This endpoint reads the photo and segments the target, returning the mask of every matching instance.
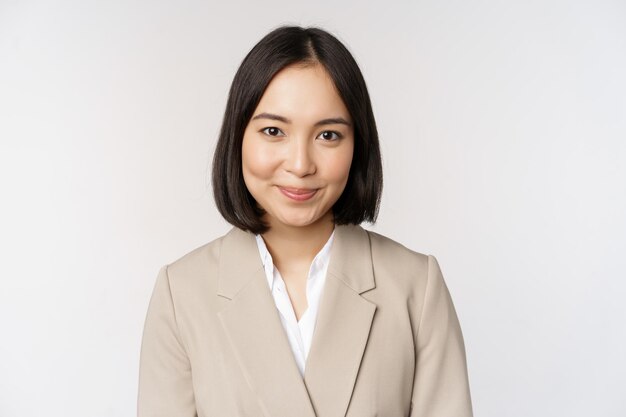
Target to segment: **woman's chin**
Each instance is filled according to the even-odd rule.
[[[273,224],[279,227],[309,227],[319,222],[324,216],[318,216],[312,215],[302,216],[288,215],[273,219],[272,224]]]
[[[315,223],[315,219],[285,219],[283,220],[279,220],[278,222],[281,226],[288,227],[306,227],[311,225]]]

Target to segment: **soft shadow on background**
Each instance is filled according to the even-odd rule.
[[[368,227],[438,259],[455,302],[465,336],[475,414],[483,417],[626,416],[626,302],[626,3],[619,1],[455,1],[385,2],[383,7],[367,7],[360,1],[307,2],[21,1],[0,0],[0,247],[3,271],[0,281],[0,415],[4,417],[65,416],[131,416],[135,414],[139,348],[147,305],[159,268],[230,229],[216,213],[209,186],[209,166],[232,76],[248,50],[268,31],[281,24],[319,25],[337,35],[355,55],[370,89],[382,146],[386,181],[379,223]]]

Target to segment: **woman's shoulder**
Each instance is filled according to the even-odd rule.
[[[427,264],[429,255],[409,248],[402,243],[387,236],[371,230],[366,230],[369,237],[372,255],[380,259],[388,259],[396,261],[406,261],[406,262]]]
[[[166,265],[170,280],[183,280],[187,281],[195,279],[206,279],[207,276],[216,276],[210,272],[216,271],[219,265],[220,255],[225,242],[240,234],[247,234],[238,228],[231,228],[228,232],[187,252]]]
[[[223,240],[226,235],[222,235],[187,252],[177,258],[173,261],[169,263],[168,267],[177,269],[203,266],[208,263],[216,261],[219,255],[219,251]]]
[[[384,287],[391,285],[392,287],[401,289],[407,293],[413,293],[414,291],[423,292],[427,283],[429,274],[429,269],[432,268],[434,257],[426,253],[420,252],[410,248],[396,240],[384,235],[370,230],[366,230],[370,243],[371,256],[373,269],[377,278],[377,286]]]

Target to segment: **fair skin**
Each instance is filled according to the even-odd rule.
[[[246,186],[257,202],[266,212],[263,219],[271,228],[262,236],[285,283],[298,321],[308,307],[306,295],[306,281],[312,260],[328,240],[334,228],[332,207],[341,195],[347,183],[354,147],[354,131],[350,115],[326,70],[320,64],[306,65],[293,65],[281,70],[268,85],[244,133],[242,148],[242,171]]]

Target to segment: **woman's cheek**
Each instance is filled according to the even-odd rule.
[[[272,145],[261,143],[250,143],[244,149],[243,160],[244,168],[249,174],[260,179],[267,179],[272,176],[276,166],[277,160],[276,150],[272,149]]]
[[[337,154],[335,156],[333,159],[333,163],[329,164],[331,168],[330,176],[337,182],[347,182],[348,177],[350,170],[353,154],[352,147],[348,147],[345,151]]]

